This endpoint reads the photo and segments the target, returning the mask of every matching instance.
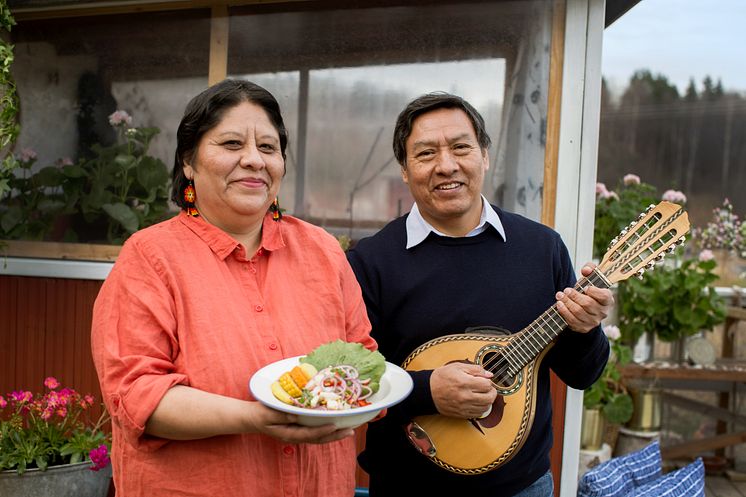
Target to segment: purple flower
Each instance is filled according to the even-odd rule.
[[[89,456],[93,464],[89,469],[93,471],[98,471],[108,466],[110,462],[110,459],[108,453],[108,449],[105,444],[101,444],[97,449],[93,449],[89,452]]]

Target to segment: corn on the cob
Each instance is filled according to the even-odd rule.
[[[302,393],[301,389],[296,384],[292,378],[290,373],[285,373],[279,377],[279,383],[286,392],[293,397],[300,397]]]

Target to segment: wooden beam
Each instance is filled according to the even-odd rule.
[[[122,246],[96,244],[71,243],[53,242],[20,241],[3,241],[4,247],[0,248],[0,256],[31,258],[75,260],[100,261],[115,262]]]
[[[564,0],[555,0],[553,10],[548,99],[546,141],[542,198],[542,206],[541,223],[554,228],[557,191],[557,178],[559,143],[563,70],[566,4]]]
[[[668,404],[673,405],[692,411],[700,413],[700,414],[720,420],[746,425],[746,416],[740,415],[732,412],[726,408],[718,407],[699,401],[691,399],[668,392],[662,392],[664,401]]]
[[[223,5],[217,5],[212,7],[211,18],[210,51],[208,81],[208,85],[212,85],[221,81],[227,77],[228,41],[229,31],[229,19],[227,6]]]
[[[661,448],[661,457],[664,459],[675,459],[685,457],[691,457],[702,453],[721,448],[746,442],[746,430],[738,432],[694,440],[672,446]]]

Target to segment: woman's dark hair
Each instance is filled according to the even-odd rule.
[[[474,107],[461,97],[443,92],[434,92],[419,97],[409,103],[397,118],[393,136],[393,149],[395,157],[402,167],[406,167],[406,142],[412,131],[413,121],[422,114],[442,108],[454,108],[462,110],[470,120],[474,129],[479,146],[482,150],[486,150],[491,144],[491,140],[486,130],[483,118]]]
[[[244,102],[250,102],[263,108],[279,135],[281,154],[285,161],[288,138],[278,102],[271,93],[257,84],[245,80],[227,79],[208,88],[193,98],[187,105],[177,132],[177,144],[172,175],[172,185],[171,200],[183,209],[187,206],[183,198],[183,191],[188,183],[184,170],[185,161],[191,163],[198,144],[204,134],[216,126],[221,120],[226,111]]]

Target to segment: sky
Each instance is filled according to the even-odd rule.
[[[726,91],[736,91],[746,94],[746,0],[642,0],[604,31],[602,73],[613,93],[618,93],[625,87],[633,73],[639,69],[648,69],[654,74],[662,74],[683,93],[692,77],[699,91],[704,77],[709,74],[715,82],[720,78]]]

